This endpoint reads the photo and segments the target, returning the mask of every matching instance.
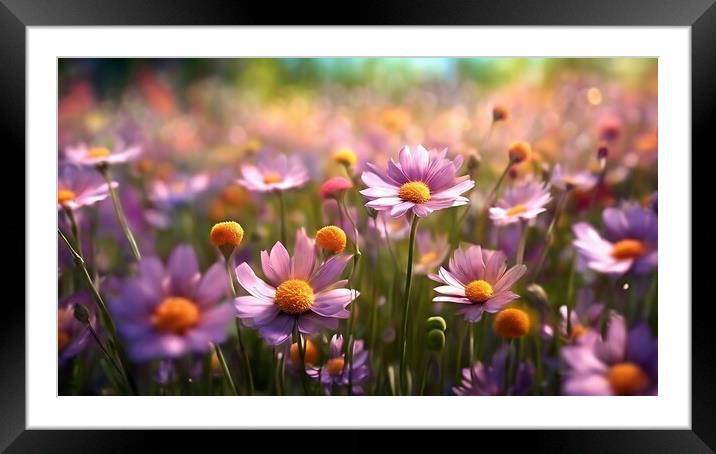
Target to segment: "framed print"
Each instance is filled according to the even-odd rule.
[[[497,4],[485,9],[472,2],[367,8],[337,22],[309,17],[311,8],[175,3],[85,5],[73,0],[57,4],[6,2],[2,8],[5,103],[9,150],[25,149],[25,308],[9,307],[3,337],[2,446],[10,452],[103,449],[124,452],[145,448],[155,432],[127,438],[118,429],[414,429],[429,442],[445,444],[424,429],[481,429],[479,436],[504,437],[497,429],[523,429],[514,446],[564,451],[712,452],[714,436],[712,337],[703,303],[692,297],[692,149],[703,140],[714,104],[715,51],[711,49],[716,9],[709,1],[646,5],[627,1],[616,11],[595,3]],[[339,442],[371,447],[363,436],[336,432]]]

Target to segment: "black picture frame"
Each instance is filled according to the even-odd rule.
[[[26,27],[44,25],[316,25],[456,25],[691,26],[692,148],[713,149],[712,124],[716,107],[716,6],[713,0],[622,0],[617,3],[592,0],[525,0],[459,1],[419,0],[387,3],[365,1],[354,4],[287,2],[278,3],[211,0],[195,1],[159,0],[0,0],[1,121],[5,151],[3,163],[14,168],[25,167],[25,123]],[[350,450],[374,449],[377,445],[386,449],[403,447],[405,442],[419,440],[423,448],[444,448],[454,441],[478,442],[487,449],[494,443],[514,449],[544,450],[548,452],[667,452],[698,453],[716,451],[716,356],[712,348],[716,341],[708,313],[712,298],[699,300],[692,298],[692,375],[691,430],[545,431],[521,431],[514,435],[499,431],[483,431],[473,437],[462,434],[448,442],[447,435],[423,430],[378,440],[357,432],[333,431],[330,436],[336,441],[321,441],[328,437],[289,434],[285,437],[271,437],[271,445],[312,440],[318,443],[339,443]],[[143,431],[85,431],[25,430],[25,309],[17,298],[5,300],[0,324],[0,449],[9,452],[132,452],[199,439],[205,447],[237,449],[237,436],[225,431],[210,435],[178,431],[163,433]],[[6,264],[20,264],[20,241],[7,241],[22,236],[28,243],[24,223],[8,222],[3,250],[7,255]],[[265,443],[267,434],[242,433],[241,444]],[[24,212],[24,204],[16,197],[15,206],[8,202],[2,205],[6,214]],[[692,236],[707,226],[693,223]],[[686,305],[689,301],[686,295],[678,304]],[[6,194],[13,190],[4,183]],[[689,154],[690,150],[673,151]]]

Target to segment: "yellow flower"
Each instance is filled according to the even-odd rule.
[[[210,240],[214,246],[221,248],[224,247],[230,247],[234,248],[239,246],[242,241],[244,235],[244,231],[240,224],[231,221],[217,223],[213,226],[210,233]]]
[[[334,152],[333,156],[333,160],[338,163],[348,167],[352,167],[356,165],[357,161],[357,157],[353,150],[347,147],[343,147]]]
[[[347,237],[345,232],[339,227],[331,225],[321,228],[316,235],[316,244],[319,248],[327,250],[335,254],[341,252],[345,249],[347,242]]]
[[[500,335],[507,338],[517,338],[525,336],[529,332],[530,326],[529,316],[522,310],[515,308],[507,308],[498,313],[495,318],[494,327],[496,332]]]

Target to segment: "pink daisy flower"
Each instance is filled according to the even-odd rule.
[[[110,196],[109,185],[94,171],[87,170],[74,165],[63,165],[58,172],[58,210],[67,209],[74,210],[97,203],[104,200]],[[117,182],[112,182],[113,187],[117,186]]]
[[[628,202],[617,208],[606,208],[602,215],[603,221],[606,228],[606,237],[601,236],[590,224],[582,222],[576,224],[572,227],[575,237],[573,243],[579,254],[581,261],[596,272],[618,275],[631,271],[641,274],[649,272],[658,265],[658,221],[657,216],[652,210],[643,207],[635,202]]]
[[[588,171],[581,171],[571,172],[563,169],[561,165],[557,164],[552,173],[550,181],[552,185],[562,190],[573,188],[582,191],[587,191],[592,189],[598,183],[598,178],[592,173]]]
[[[297,156],[288,157],[283,154],[272,160],[266,159],[260,160],[256,166],[247,164],[241,167],[241,178],[238,179],[238,183],[250,191],[261,192],[282,191],[303,186],[309,179],[308,171]]]
[[[339,320],[349,318],[349,313],[345,308],[360,294],[355,290],[343,288],[348,280],[338,280],[352,255],[336,254],[320,266],[316,262],[317,252],[313,240],[307,237],[305,230],[301,229],[296,234],[294,254],[292,258],[282,243],[276,242],[269,255],[268,251],[261,251],[261,263],[265,280],[259,279],[247,263],[240,264],[235,271],[240,285],[251,295],[238,297],[234,301],[239,317],[248,327],[256,327],[263,338],[271,345],[281,344],[290,338],[296,324],[300,333],[309,334],[317,332],[322,328],[337,329]]]
[[[497,225],[505,225],[522,221],[528,221],[547,210],[543,207],[552,199],[547,184],[534,181],[535,180],[525,180],[525,181],[507,190],[503,197],[497,203],[497,205],[489,209],[490,219]]]
[[[362,173],[362,181],[369,187],[359,192],[370,200],[365,205],[378,211],[389,211],[391,217],[399,217],[410,211],[420,217],[424,217],[436,210],[464,205],[469,202],[467,198],[460,195],[472,188],[475,184],[468,176],[456,177],[456,173],[462,164],[463,158],[459,155],[453,160],[446,159],[447,149],[440,152],[428,152],[423,146],[418,146],[415,152],[411,152],[408,146],[404,146],[399,153],[399,164],[391,160],[388,165],[387,173],[383,176],[379,170],[371,163],[365,163],[369,170]]]
[[[433,289],[442,296],[433,297],[433,302],[449,302],[464,305],[457,311],[469,322],[477,322],[481,319],[483,312],[494,313],[498,312],[508,303],[518,298],[517,294],[513,293],[510,288],[526,271],[526,265],[517,265],[507,270],[505,254],[500,251],[483,249],[479,246],[471,246],[466,249],[457,249],[450,260],[448,269],[440,267],[437,275],[429,273],[428,278],[445,285]]]
[[[71,162],[82,165],[91,165],[95,166],[105,164],[120,164],[133,160],[141,154],[142,150],[140,146],[134,146],[126,148],[119,143],[113,150],[100,146],[89,147],[83,143],[74,147],[67,147],[65,150],[65,157]]]

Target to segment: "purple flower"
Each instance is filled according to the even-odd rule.
[[[424,217],[436,210],[468,204],[469,200],[460,195],[476,185],[468,176],[456,177],[456,173],[462,165],[463,157],[458,155],[453,161],[446,158],[447,148],[440,153],[428,151],[420,145],[413,154],[407,146],[403,146],[399,154],[399,163],[390,160],[385,177],[372,163],[366,163],[369,170],[362,173],[362,181],[369,187],[359,192],[370,200],[365,205],[378,211],[389,211],[391,217],[399,217],[409,211],[420,217]]]
[[[570,172],[563,169],[558,163],[553,170],[550,182],[554,186],[562,190],[571,189],[576,189],[582,191],[587,191],[592,189],[597,183],[598,179],[595,175],[588,171]]]
[[[522,221],[527,221],[533,219],[538,215],[547,210],[543,207],[552,199],[547,184],[528,179],[523,182],[515,186],[508,189],[504,195],[497,203],[497,205],[489,209],[490,217],[496,225],[505,225]]]
[[[171,181],[167,182],[161,180],[157,180],[153,183],[150,191],[149,198],[156,204],[164,209],[168,209],[175,205],[190,202],[200,193],[209,188],[209,175],[205,172],[194,175],[186,175],[182,174],[174,176]]]
[[[457,249],[449,262],[449,271],[441,266],[437,275],[430,273],[429,278],[445,285],[434,288],[437,293],[444,295],[433,298],[433,302],[448,302],[462,304],[457,313],[463,315],[468,322],[477,322],[481,319],[483,312],[494,313],[498,312],[508,303],[519,297],[509,289],[526,271],[526,265],[517,265],[507,270],[505,254],[500,251],[483,249],[479,246],[471,246],[466,249]]]
[[[103,164],[116,164],[125,163],[136,158],[141,154],[142,150],[140,146],[134,146],[126,148],[119,143],[112,152],[107,147],[89,147],[84,143],[74,147],[67,147],[65,150],[65,157],[71,162],[81,165],[90,165],[95,166]]]
[[[96,318],[91,306],[92,302],[88,293],[82,291],[70,296],[62,299],[59,304],[58,311],[58,359],[60,365],[64,364],[68,359],[77,355],[84,349],[89,341],[91,335],[88,328],[74,317],[74,304],[81,304],[85,306],[89,312],[90,316],[90,322],[94,327]]]
[[[628,332],[622,316],[614,313],[611,317],[606,340],[601,340],[598,335],[593,336],[594,341],[569,346],[562,348],[562,357],[565,367],[563,387],[563,393],[567,395],[657,395],[657,341],[652,337],[648,326],[643,321]]]
[[[594,295],[592,290],[588,288],[582,288],[577,291],[575,307],[568,313],[567,306],[563,305],[559,307],[559,321],[558,326],[559,334],[573,342],[579,343],[590,342],[594,339],[590,338],[596,333],[592,330],[598,326],[605,305],[594,302]],[[546,337],[550,338],[554,336],[554,330],[552,326],[545,323],[542,327],[542,332]],[[571,334],[568,333],[568,317],[571,328]]]
[[[450,248],[448,241],[447,235],[434,235],[428,232],[419,232],[417,236],[417,259],[414,265],[414,271],[416,274],[425,275],[433,271],[443,263],[449,252]]]
[[[219,304],[226,295],[228,283],[223,264],[219,263],[212,265],[202,277],[200,273],[196,254],[190,246],[180,245],[174,249],[165,268],[158,257],[141,258],[138,276],[126,280],[118,296],[110,302],[110,309],[114,316],[119,333],[127,340],[129,356],[138,362],[154,358],[176,358],[190,352],[204,353],[210,350],[212,343],[221,343],[227,339],[227,325],[236,314],[231,304]]]
[[[591,225],[582,222],[574,225],[573,230],[576,236],[574,243],[581,259],[592,269],[599,272],[620,275],[632,270],[638,273],[646,273],[658,265],[657,245],[658,231],[657,217],[654,212],[635,203],[626,203],[620,208],[608,208],[604,211],[602,216],[607,232],[607,239],[601,237]]]
[[[348,318],[349,314],[346,308],[360,293],[354,290],[343,288],[348,280],[338,280],[352,256],[343,254],[335,255],[319,266],[316,261],[317,252],[313,241],[306,236],[305,229],[296,232],[294,256],[290,257],[284,245],[277,241],[269,254],[266,250],[261,252],[261,264],[266,281],[259,279],[247,263],[241,263],[236,269],[237,278],[240,284],[250,295],[236,298],[234,302],[239,316],[247,326],[257,327],[263,338],[271,345],[278,345],[289,339],[296,323],[301,333],[310,334],[317,332],[322,328],[337,329],[339,320]]]
[[[83,169],[75,165],[62,165],[58,172],[58,210],[65,208],[76,210],[85,206],[89,206],[104,200],[110,196],[109,185],[95,172],[91,172]],[[113,187],[117,187],[117,183],[113,182]]]
[[[303,186],[309,179],[308,171],[297,156],[288,157],[282,154],[273,160],[265,159],[260,161],[257,166],[246,164],[241,167],[241,172],[242,176],[238,179],[238,183],[251,191],[261,192],[282,191]]]
[[[362,340],[356,340],[353,342],[352,369],[348,363],[343,353],[343,336],[334,334],[329,344],[330,357],[321,368],[310,367],[306,371],[307,375],[313,378],[318,378],[323,387],[326,394],[330,394],[333,385],[340,386],[348,386],[350,380],[352,387],[352,394],[363,394],[363,389],[361,385],[369,376],[369,370],[367,362],[368,356],[368,352],[364,350],[364,344]]]
[[[507,348],[503,346],[493,357],[491,366],[487,367],[478,361],[472,368],[464,368],[462,371],[462,380],[460,385],[452,388],[454,395],[486,396],[509,395],[527,395],[532,387],[534,371],[531,364],[527,362],[520,363],[517,372],[515,383],[506,391],[504,390],[506,361],[507,357]]]

